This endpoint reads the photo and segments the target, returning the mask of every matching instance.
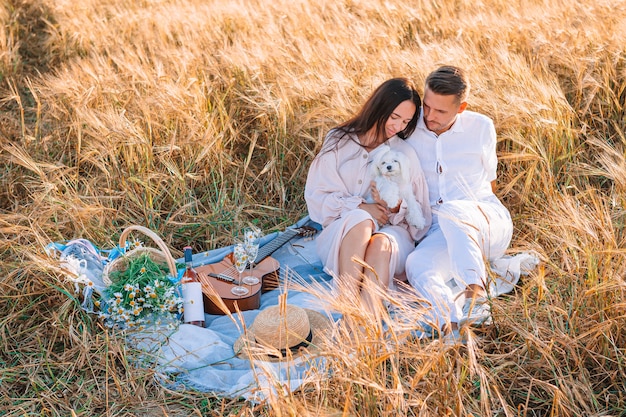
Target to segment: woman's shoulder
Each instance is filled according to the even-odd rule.
[[[356,136],[352,133],[341,128],[336,127],[331,129],[330,129],[326,135],[325,140],[325,141],[334,140],[352,139],[352,138]]]
[[[358,143],[355,135],[339,128],[332,128],[326,135],[323,145],[322,149],[327,151],[332,150],[338,150],[343,147]]]

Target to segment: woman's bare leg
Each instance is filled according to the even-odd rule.
[[[364,260],[372,269],[366,268],[364,272],[365,279],[369,281],[382,289],[387,289],[390,282],[389,266],[391,257],[392,246],[388,236],[381,234],[377,234],[372,236],[367,247]],[[361,295],[364,306],[368,307],[379,319],[380,315],[379,308],[380,302],[375,294],[362,288]]]
[[[367,248],[374,229],[374,225],[372,221],[366,220],[354,226],[345,236],[340,246],[338,272],[340,277],[348,287],[346,288],[355,294],[359,294],[363,269],[360,265],[352,261],[353,256],[364,261]]]

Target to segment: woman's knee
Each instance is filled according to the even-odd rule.
[[[371,237],[368,247],[367,251],[370,252],[380,254],[387,254],[391,255],[392,245],[389,237],[383,234],[376,234]]]
[[[375,226],[373,222],[373,221],[368,219],[360,222],[356,224],[352,227],[348,233],[361,234],[368,235],[366,236],[371,236],[374,230]]]

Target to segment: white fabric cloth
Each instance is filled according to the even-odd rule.
[[[513,226],[509,212],[492,192],[491,181],[495,180],[497,164],[495,130],[491,118],[469,111],[460,113],[450,129],[438,136],[427,129],[421,115],[415,132],[407,141],[415,150],[422,165],[429,188],[429,197],[433,214],[433,225],[426,236],[407,259],[406,268],[408,280],[418,293],[432,304],[433,321],[442,324],[448,320],[458,323],[462,316],[457,295],[450,287],[463,289],[470,284],[488,285],[485,260],[491,262],[503,256],[511,241]],[[456,281],[450,286],[451,278]]]
[[[540,261],[538,255],[533,252],[523,252],[513,256],[509,255],[504,256],[491,262],[491,269],[497,278],[489,282],[489,294],[493,297],[508,293],[513,290],[522,275],[527,275],[539,265]]]
[[[323,358],[311,358],[297,357],[290,361],[274,362],[256,361],[252,363],[245,357],[238,357],[233,350],[233,344],[243,331],[243,326],[237,315],[216,317],[206,315],[209,322],[206,328],[181,323],[175,331],[160,329],[136,334],[129,338],[129,343],[139,351],[147,352],[146,361],[155,361],[154,366],[161,378],[160,382],[174,389],[183,389],[188,388],[232,398],[241,397],[254,402],[262,401],[275,394],[279,388],[287,392],[296,391],[307,379],[315,376],[313,370]],[[293,291],[288,298],[288,304],[316,310],[326,315],[322,302],[308,294]],[[257,314],[264,309],[278,303],[278,289],[261,295],[262,302],[259,310],[242,311],[241,316],[248,327],[253,323]]]
[[[411,147],[403,140],[395,136],[391,138],[384,144],[369,152],[359,145],[357,135],[351,135],[352,139],[345,138],[335,147],[338,131],[334,130],[328,134],[322,150],[312,163],[308,175],[305,190],[305,197],[310,218],[323,226],[323,230],[317,238],[317,248],[319,257],[330,275],[337,275],[339,251],[342,240],[351,228],[363,221],[372,220],[376,228],[375,233],[382,233],[388,236],[392,244],[392,258],[390,264],[390,276],[403,273],[406,257],[414,249],[415,241],[424,236],[431,222],[431,213],[428,201],[428,193],[425,179],[421,169],[420,163]],[[370,188],[371,177],[369,166],[377,153],[386,151],[390,148],[401,152],[409,157],[413,191],[422,209],[427,224],[423,229],[417,230],[405,221],[407,206],[403,201],[399,212],[390,216],[390,224],[379,229],[375,220],[365,211],[358,208],[365,200]]]

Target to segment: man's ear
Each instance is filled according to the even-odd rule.
[[[467,101],[466,103],[465,101],[461,103],[458,111],[459,114],[463,112],[466,109],[467,105]]]

